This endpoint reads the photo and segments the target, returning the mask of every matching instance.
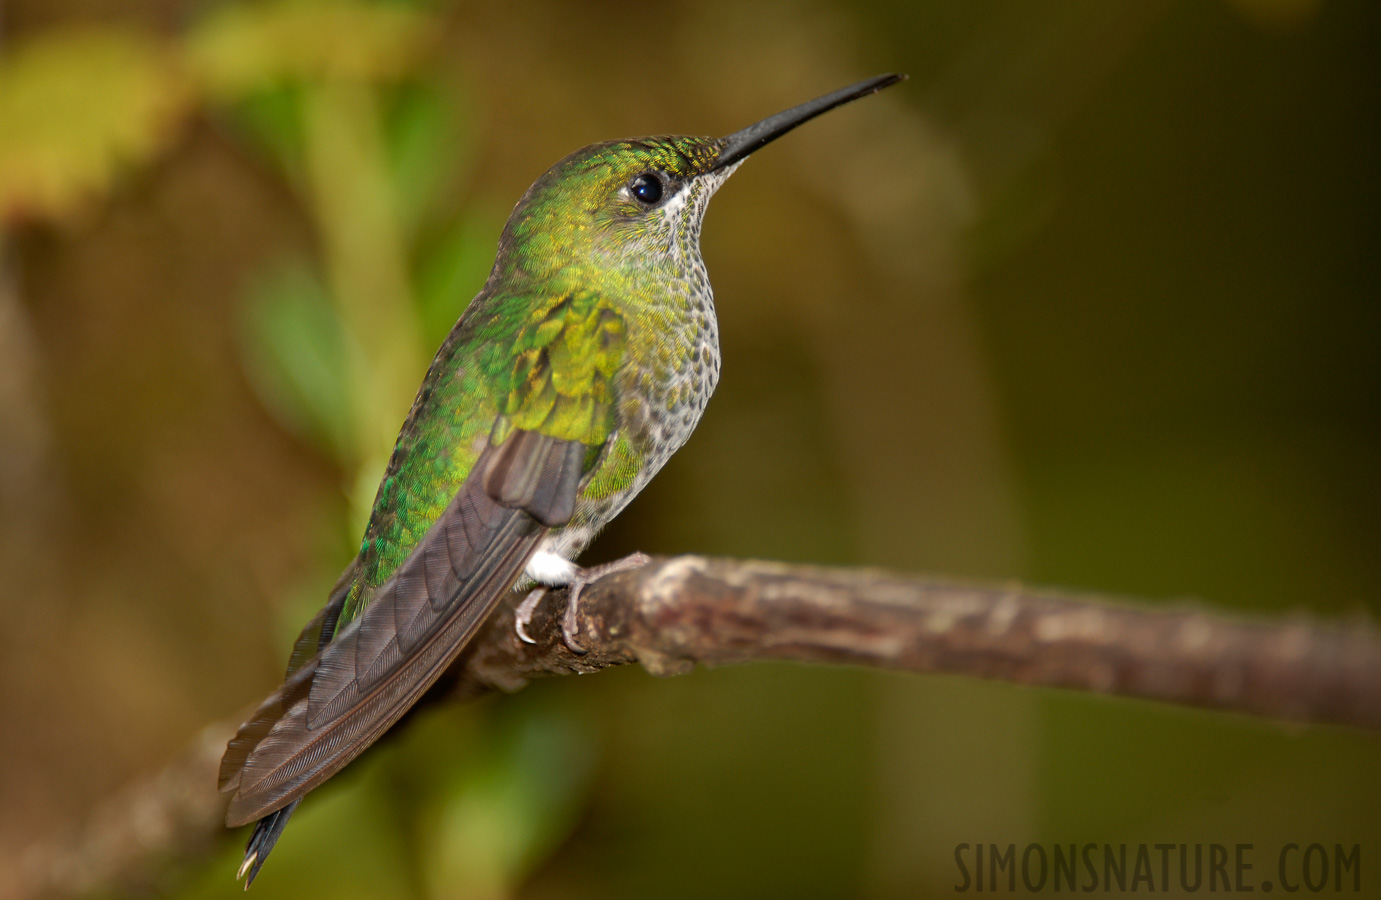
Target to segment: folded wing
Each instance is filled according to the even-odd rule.
[[[294,668],[285,682],[240,729],[222,758],[220,790],[233,793],[225,821],[232,826],[248,823],[287,806],[340,770],[388,729],[444,671],[522,572],[546,532],[570,520],[579,486],[586,447],[580,440],[563,440],[533,431],[512,429],[501,444],[487,447],[453,499],[406,561],[378,591],[365,610],[338,634],[331,635],[331,603],[303,632],[294,651]],[[338,606],[343,595],[339,587],[331,602]]]

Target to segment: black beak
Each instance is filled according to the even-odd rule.
[[[758,149],[807,121],[835,108],[876,92],[906,79],[905,74],[887,74],[870,79],[839,90],[767,118],[721,139],[721,150],[710,171],[716,170],[740,161]]]

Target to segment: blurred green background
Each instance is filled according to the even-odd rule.
[[[1381,6],[1364,0],[687,2],[558,4],[200,2],[196,0],[6,0],[0,17],[0,568],[0,860],[183,748],[208,721],[235,717],[277,683],[289,642],[350,556],[386,453],[432,350],[485,278],[505,215],[528,184],[556,159],[593,140],[665,132],[720,134],[866,75],[906,70],[907,84],[818,121],[756,155],[711,204],[702,244],[717,292],[725,359],[722,383],[696,436],[587,556],[698,552],[1006,578],[1155,598],[1201,598],[1242,611],[1358,616],[1381,606]],[[255,887],[257,897],[915,897],[953,891],[957,842],[1240,842],[1361,843],[1368,874],[1381,844],[1381,747],[1372,736],[947,678],[763,664],[661,681],[633,670],[535,684],[517,695],[434,709],[306,802]],[[188,897],[232,896],[239,836],[203,866],[169,871],[155,890]]]

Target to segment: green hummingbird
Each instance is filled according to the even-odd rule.
[[[225,822],[232,827],[256,822],[238,875],[251,884],[302,797],[344,767],[391,727],[441,675],[508,591],[526,582],[571,588],[563,621],[564,639],[580,653],[574,610],[581,588],[612,569],[645,563],[640,554],[602,567],[581,570],[573,561],[599,531],[640,491],[694,430],[720,375],[720,350],[711,287],[698,243],[708,199],[750,153],[824,112],[904,80],[888,73],[781,112],[724,138],[665,136],[594,144],[570,155],[545,172],[520,199],[503,230],[492,274],[439,348],[396,441],[357,556],[294,644],[284,682],[237,731],[220,762],[219,788],[231,795]]]

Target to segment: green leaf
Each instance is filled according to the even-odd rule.
[[[306,265],[288,266],[263,278],[250,292],[244,307],[242,343],[247,373],[261,401],[289,429],[324,446],[345,464],[353,461],[354,447],[351,359],[355,351],[322,283]]]
[[[404,83],[390,92],[384,118],[385,140],[390,172],[403,225],[411,232],[433,204],[448,180],[455,177],[459,164],[468,154],[465,131],[460,126],[455,104],[436,87],[414,83]]]
[[[502,222],[497,216],[473,215],[462,218],[446,231],[424,256],[418,269],[416,293],[424,340],[430,345],[441,342],[474,296],[483,286],[493,265]]]
[[[305,140],[302,116],[302,91],[298,85],[284,84],[247,95],[232,107],[228,119],[235,130],[244,134],[247,141],[264,151],[291,178],[300,177],[305,155]]]
[[[24,217],[63,217],[108,189],[122,168],[147,161],[171,140],[192,99],[189,86],[166,47],[152,40],[118,30],[52,31],[18,46],[0,65],[0,221]]]
[[[227,5],[205,19],[188,38],[188,60],[210,95],[231,99],[291,80],[342,79],[369,82],[394,81],[413,71],[430,44],[430,35],[437,33],[430,16],[409,7],[362,2],[325,2],[321,0],[282,0],[276,3]]]
[[[566,838],[576,824],[589,792],[598,752],[595,740],[579,718],[566,711],[523,703],[492,733],[478,760],[459,769],[449,784],[433,785],[434,806],[427,812],[419,849],[431,896],[506,896]]]

